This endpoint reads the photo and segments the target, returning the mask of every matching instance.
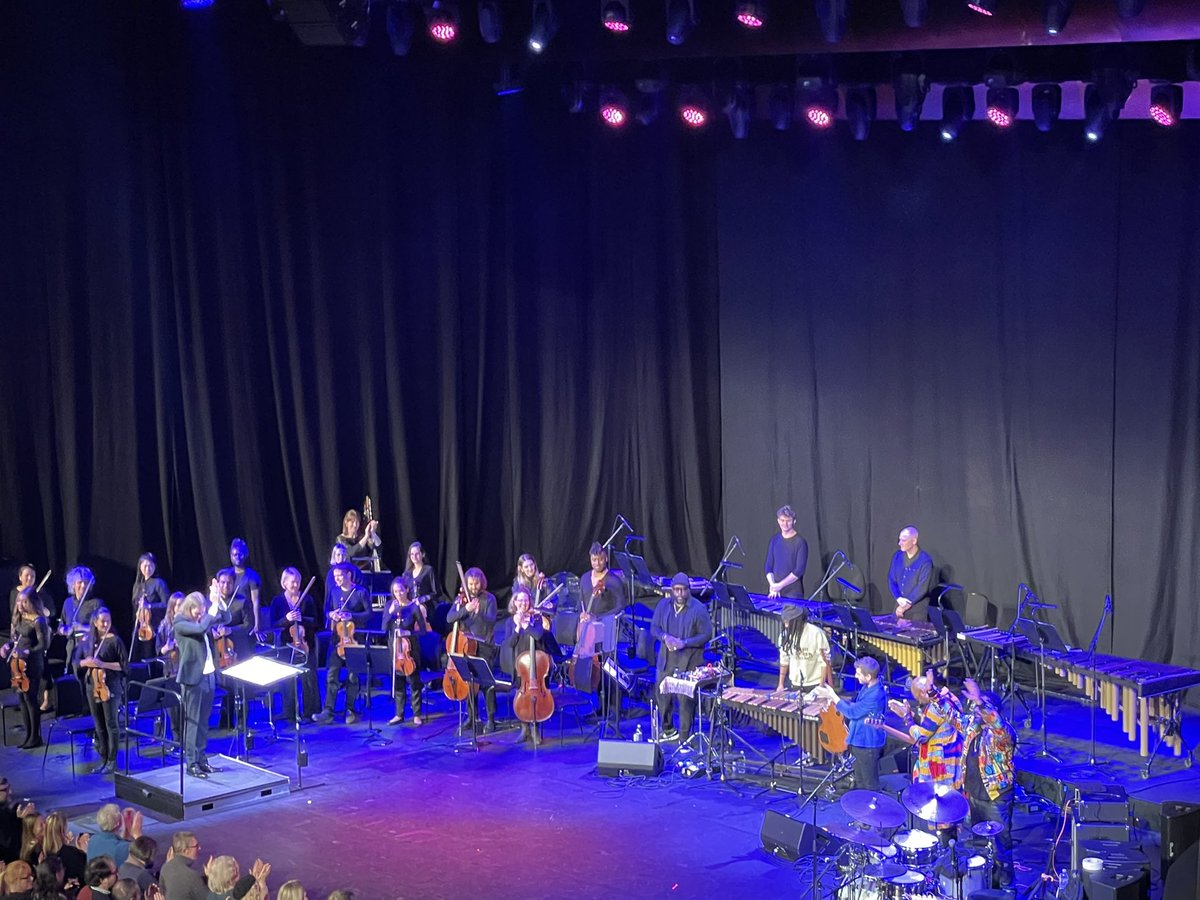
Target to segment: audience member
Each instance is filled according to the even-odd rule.
[[[117,880],[117,869],[115,861],[110,855],[100,855],[89,859],[85,873],[85,885],[77,896],[77,900],[94,900],[111,897],[111,890]]]
[[[118,870],[119,879],[131,879],[135,881],[143,894],[155,883],[154,874],[151,870],[152,863],[157,851],[157,842],[151,837],[143,835],[131,842],[129,852],[127,857]]]
[[[46,817],[45,827],[42,845],[43,854],[47,856],[54,855],[58,857],[64,870],[66,880],[79,884],[83,883],[87,859],[86,853],[77,847],[67,827],[67,816],[59,810]]]
[[[192,831],[178,831],[173,836],[171,849],[161,871],[159,882],[166,900],[208,900],[209,892],[200,872],[195,869],[194,865],[200,850],[200,843]]]

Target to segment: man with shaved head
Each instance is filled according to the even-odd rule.
[[[933,562],[929,554],[918,546],[919,534],[915,525],[907,525],[900,532],[898,538],[898,548],[889,567],[888,578],[889,587],[896,604],[895,616],[913,621],[928,621],[927,601],[933,577]]]

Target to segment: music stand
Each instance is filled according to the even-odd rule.
[[[463,680],[467,682],[469,687],[467,703],[475,704],[478,691],[481,687],[484,691],[502,686],[511,689],[511,683],[496,678],[487,660],[481,657],[452,654],[448,657]],[[471,728],[471,747],[478,752],[479,747],[478,734],[478,710],[473,706],[472,710],[475,714],[472,718],[475,724]]]
[[[363,742],[369,746],[386,746],[391,744],[392,740],[382,736],[380,730],[374,727],[372,703],[374,674],[393,671],[393,658],[388,646],[373,646],[352,644],[345,647],[345,660],[348,677],[356,678],[360,675],[366,674],[367,698],[366,696],[367,735]],[[382,632],[356,632],[356,637],[359,635],[382,634]]]
[[[1035,676],[1035,686],[1039,695],[1040,706],[1041,748],[1036,755],[1057,762],[1062,761],[1049,751],[1047,743],[1046,708],[1046,653],[1048,649],[1054,652],[1065,653],[1068,649],[1052,625],[1027,618],[1017,618],[1014,623],[1017,629],[1034,645],[1038,647],[1039,664]]]
[[[242,715],[238,717],[238,729],[235,735],[237,758],[245,760],[248,756],[246,740],[248,724],[246,713],[246,687],[251,686],[261,689],[267,689],[289,678],[295,679],[301,675],[303,670],[299,667],[281,662],[268,656],[255,656],[221,670],[222,674],[236,683],[240,691],[242,710]],[[297,773],[298,781],[300,776],[299,753],[299,742],[297,742]]]

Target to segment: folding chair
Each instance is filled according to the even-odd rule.
[[[57,699],[56,716],[51,722],[47,732],[42,765],[43,770],[47,760],[49,747],[56,729],[62,730],[66,734],[70,750],[72,776],[75,780],[75,737],[79,735],[94,735],[95,725],[84,697],[82,685],[75,676],[67,674],[58,677],[54,681]]]

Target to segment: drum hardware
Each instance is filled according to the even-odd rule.
[[[851,790],[840,799],[840,807],[852,818],[864,825],[879,828],[895,828],[903,825],[906,818],[905,811],[901,804],[888,795],[868,790]]]
[[[964,795],[949,785],[925,781],[918,781],[906,788],[901,795],[903,806],[917,818],[935,825],[952,825],[962,821],[969,812],[969,805]]]
[[[970,829],[975,835],[987,838],[993,837],[1002,832],[1004,827],[1002,823],[993,821],[986,821],[977,823]]]

